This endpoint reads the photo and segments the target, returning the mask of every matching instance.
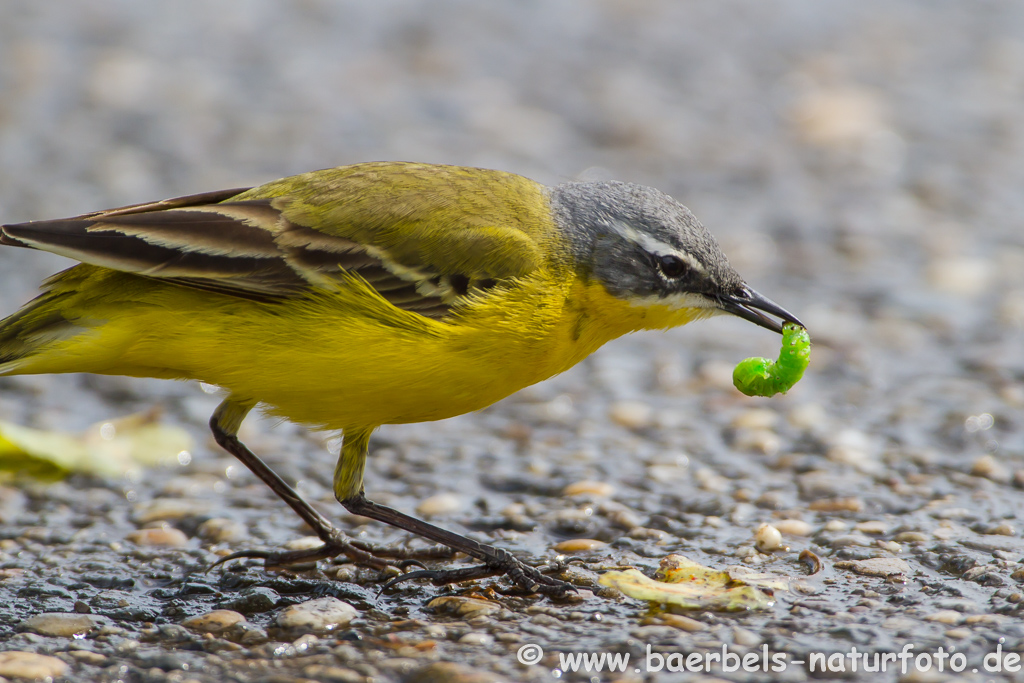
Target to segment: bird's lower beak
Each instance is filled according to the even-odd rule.
[[[782,324],[764,315],[762,311],[776,317],[781,318],[783,322],[789,322],[804,328],[803,324],[793,315],[777,304],[748,287],[744,286],[738,294],[721,297],[719,301],[721,310],[730,313],[760,326],[778,333],[782,333]]]

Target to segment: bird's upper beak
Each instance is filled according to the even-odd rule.
[[[789,322],[804,328],[803,322],[777,304],[748,287],[744,285],[738,294],[719,297],[720,309],[760,326],[778,333],[782,333],[782,324],[764,315],[762,311],[782,319],[783,322]]]

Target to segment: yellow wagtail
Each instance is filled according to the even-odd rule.
[[[434,526],[364,498],[363,479],[369,436],[380,425],[438,420],[479,409],[573,366],[608,341],[640,329],[665,329],[726,311],[779,333],[781,324],[761,312],[798,324],[794,316],[748,287],[726,260],[715,240],[685,207],[658,190],[619,182],[571,182],[549,188],[518,175],[482,169],[381,161],[300,174],[248,189],[232,189],[96,212],[73,218],[1,226],[0,243],[50,251],[82,262],[46,280],[43,294],[0,323],[0,375],[79,372],[204,381],[228,392],[209,423],[218,443],[239,459],[300,515],[325,544],[312,550],[272,553],[239,552],[277,566],[344,555],[362,563],[384,567],[379,550],[348,539],[236,438],[240,423],[253,407],[319,430],[342,430],[343,445],[334,474],[334,496],[352,513],[385,522],[483,561],[472,568],[407,574],[445,582],[505,574],[523,589],[557,594],[572,587],[515,559],[511,554]]]

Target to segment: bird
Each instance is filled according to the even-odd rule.
[[[261,557],[267,566],[285,566],[342,556],[370,566],[389,567],[387,552],[346,536],[238,438],[239,425],[254,408],[315,430],[340,432],[342,445],[333,476],[333,495],[348,512],[394,526],[480,563],[456,568],[409,571],[403,575],[442,584],[503,575],[521,590],[558,596],[573,587],[503,550],[460,535],[367,499],[363,487],[370,435],[381,425],[427,422],[472,412],[572,367],[611,340],[635,331],[667,329],[725,312],[780,333],[782,322],[802,325],[795,316],[751,288],[732,267],[713,237],[684,205],[657,189],[619,181],[569,182],[548,186],[512,173],[478,168],[405,162],[367,162],[294,175],[254,187],[228,189],[99,211],[70,218],[1,225],[0,244],[56,253],[80,262],[44,281],[40,295],[0,322],[0,376],[57,373],[86,373],[198,381],[221,388],[225,396],[209,421],[215,440],[272,489],[321,538],[321,547],[288,551],[241,551],[228,557]]]

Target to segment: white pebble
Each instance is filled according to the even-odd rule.
[[[462,644],[490,646],[494,642],[494,638],[490,634],[477,632],[470,632],[459,638],[458,642]]]
[[[773,524],[782,534],[794,536],[807,536],[811,534],[813,530],[812,525],[802,520],[794,519],[787,519],[783,520],[779,520]]]
[[[952,625],[956,625],[961,624],[964,620],[964,615],[959,612],[952,610],[940,610],[940,611],[932,613],[924,617],[925,620],[937,622]]]
[[[613,495],[615,491],[615,487],[611,484],[606,482],[589,480],[582,480],[567,485],[562,491],[562,495],[569,497],[581,495],[596,497],[609,497]]]
[[[885,522],[878,520],[872,520],[858,523],[854,527],[856,530],[866,534],[879,535],[887,534],[889,527]]]
[[[620,401],[613,404],[609,410],[609,418],[618,425],[631,429],[642,429],[650,426],[653,418],[653,408],[648,404],[636,401]]]
[[[177,529],[169,527],[163,528],[150,528],[142,529],[126,534],[125,538],[137,545],[144,546],[167,547],[181,547],[188,544],[188,537],[181,531]]]
[[[987,260],[979,258],[963,256],[950,256],[936,259],[927,266],[926,273],[926,279],[931,287],[941,292],[966,297],[972,297],[984,292],[992,281],[994,270],[993,264]]]
[[[795,408],[788,413],[787,417],[788,421],[793,427],[806,431],[811,431],[817,428],[821,428],[825,426],[827,421],[827,411],[819,404],[805,404]]]
[[[992,455],[988,454],[977,458],[972,465],[971,470],[972,475],[985,478],[1000,483],[1005,483],[1009,481],[1011,477],[1010,471]]]
[[[767,524],[762,524],[755,530],[755,545],[760,552],[768,553],[782,548],[782,536],[779,530],[774,526]]]
[[[419,515],[423,517],[431,517],[448,515],[457,512],[463,508],[463,501],[461,497],[451,493],[442,493],[426,498],[417,505],[416,510]]]
[[[734,428],[741,429],[770,429],[774,427],[778,421],[778,416],[776,412],[768,409],[750,409],[739,414],[733,418],[731,424]]]
[[[26,651],[7,651],[0,653],[0,676],[8,678],[36,680],[49,680],[66,674],[69,666],[58,658]]]
[[[188,618],[181,622],[181,625],[190,630],[202,633],[220,633],[238,623],[245,621],[245,617],[236,611],[228,610],[214,610],[203,614]]]
[[[325,597],[290,606],[281,611],[276,618],[276,623],[283,628],[290,629],[324,632],[332,631],[349,623],[358,615],[358,611],[350,604],[332,597]]]
[[[241,522],[227,518],[212,518],[203,522],[197,529],[197,535],[204,540],[213,543],[220,543],[241,540],[247,536],[247,529]]]
[[[95,624],[92,618],[86,614],[68,613],[43,613],[28,618],[19,624],[20,629],[46,636],[61,637],[75,637],[80,638],[87,634],[95,628]]]

